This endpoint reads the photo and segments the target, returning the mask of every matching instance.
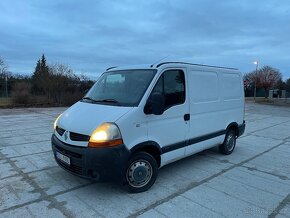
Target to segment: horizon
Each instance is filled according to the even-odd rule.
[[[107,68],[111,67],[113,66],[109,66],[103,69],[104,70],[99,72],[101,73],[96,73],[95,75],[91,73],[78,72],[73,69],[72,69],[75,74],[79,76],[81,75],[85,75],[88,79],[93,80],[97,80],[102,73],[106,71]],[[8,71],[11,73],[15,75],[17,75],[32,76],[35,66],[32,71],[29,73],[14,72]],[[290,79],[290,74],[289,77],[286,76],[278,69],[282,74],[282,80],[285,81],[288,79]],[[244,75],[247,73],[249,73],[255,71],[255,69],[250,70],[252,71],[247,72],[243,72],[239,70],[241,69],[236,68]],[[215,65],[218,67],[231,67],[235,68],[232,66]],[[167,60],[163,60],[152,64],[156,64],[164,62],[167,62]],[[265,66],[269,66],[267,65],[262,65],[261,67],[259,62],[258,69],[260,69]],[[60,62],[50,63],[48,62],[46,58],[48,65],[53,64],[57,64]],[[134,65],[116,66],[118,67],[135,66],[135,63]],[[149,68],[151,64],[147,64],[144,66],[144,63],[143,66],[145,67],[148,65]],[[256,65],[255,61],[254,60],[253,64]],[[174,60],[170,60],[169,63],[170,61],[174,62]],[[192,63],[195,64],[201,64],[199,63]],[[72,66],[67,65],[70,67]],[[61,64],[63,64],[64,63],[60,63]],[[206,63],[205,65],[207,65]],[[136,66],[138,66],[137,64]],[[211,66],[213,66],[212,64]]]

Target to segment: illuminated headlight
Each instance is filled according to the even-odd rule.
[[[54,129],[56,129],[57,123],[62,114],[60,114],[56,119],[54,123]]]
[[[123,142],[121,134],[119,129],[117,125],[113,123],[104,123],[95,129],[90,138],[89,143],[89,147],[111,147],[123,144]]]

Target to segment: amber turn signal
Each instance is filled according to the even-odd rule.
[[[89,147],[101,148],[102,147],[112,147],[117,146],[123,144],[123,140],[121,139],[115,139],[117,140],[113,140],[105,142],[89,142]]]

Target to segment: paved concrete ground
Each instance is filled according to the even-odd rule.
[[[246,111],[246,118],[247,126],[245,135],[238,140],[235,152],[229,156],[224,156],[218,153],[216,149],[209,150],[172,164],[161,169],[155,185],[147,193],[129,194],[115,184],[95,184],[69,174],[56,165],[51,151],[50,140],[53,120],[66,108],[23,109],[0,109],[0,217],[17,217],[36,216],[61,217],[65,216],[74,217],[128,217],[243,217],[290,217],[290,108],[261,105],[247,104]]]

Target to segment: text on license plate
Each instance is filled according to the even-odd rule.
[[[56,157],[61,161],[69,165],[70,165],[70,158],[58,152],[56,152]]]

